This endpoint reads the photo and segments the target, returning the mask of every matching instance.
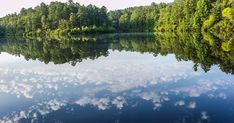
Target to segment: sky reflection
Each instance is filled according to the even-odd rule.
[[[150,54],[142,54],[134,52],[118,51],[110,51],[109,57],[100,57],[95,60],[85,60],[74,67],[68,64],[56,65],[50,63],[46,65],[38,61],[31,61],[26,62],[22,57],[11,56],[5,53],[1,54],[0,58],[3,58],[0,63],[0,99],[7,99],[1,100],[0,107],[10,107],[16,104],[16,108],[6,108],[0,112],[0,123],[10,123],[30,121],[31,122],[40,122],[40,120],[48,118],[54,113],[61,113],[61,110],[67,110],[64,115],[76,112],[77,117],[81,116],[82,112],[80,112],[82,108],[87,109],[91,106],[91,117],[94,110],[103,111],[109,111],[117,114],[121,111],[123,115],[131,109],[137,109],[143,105],[144,109],[150,108],[149,117],[157,112],[163,112],[169,114],[175,111],[179,112],[177,118],[167,119],[179,122],[188,122],[187,113],[194,111],[194,122],[206,122],[212,120],[211,114],[215,115],[216,112],[209,112],[216,106],[222,104],[226,104],[223,110],[231,112],[232,117],[234,110],[227,110],[234,106],[234,103],[229,103],[233,98],[234,76],[225,74],[216,67],[213,67],[211,71],[205,74],[201,71],[194,72],[192,69],[193,64],[191,61],[185,62],[184,61],[178,62],[173,55],[161,56],[155,57]],[[204,107],[205,103],[212,103],[208,107]],[[166,109],[171,107],[171,112]],[[62,120],[55,122],[62,122]],[[161,115],[157,115],[159,118]]]

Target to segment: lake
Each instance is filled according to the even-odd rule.
[[[113,34],[109,35],[88,36],[68,38],[55,38],[51,39],[41,38],[29,39],[14,37],[10,37],[0,40],[0,123],[153,123],[157,122],[164,123],[229,123],[234,122],[234,51],[233,40],[227,41],[220,40],[210,35],[192,34],[181,35],[171,34]]]

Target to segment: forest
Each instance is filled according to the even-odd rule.
[[[232,0],[175,0],[173,4],[169,5],[164,9],[162,9],[160,13],[160,17],[158,21],[158,25],[156,26],[156,30],[161,31],[185,32],[210,32],[221,38],[223,34],[230,37],[234,31],[234,1]]]
[[[176,0],[171,3],[158,3],[160,4],[153,3],[148,6],[143,6],[127,8],[122,10],[108,11],[106,7],[98,7],[91,5],[85,6],[70,0],[66,3],[58,2],[52,2],[48,5],[42,3],[34,8],[22,8],[19,13],[8,14],[8,15],[0,19],[0,36],[13,35],[21,35],[29,37],[40,36],[63,35],[95,34],[98,33],[128,32],[204,32],[209,32],[220,38],[229,38],[233,35],[234,29],[234,0]],[[225,37],[223,37],[225,33]]]

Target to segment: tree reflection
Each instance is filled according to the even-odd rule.
[[[55,64],[61,64],[68,63],[75,66],[79,62],[81,62],[85,59],[91,59],[93,60],[98,58],[101,56],[108,56],[109,53],[108,50],[129,51],[144,53],[152,53],[155,57],[160,54],[164,56],[170,54],[175,54],[177,61],[188,61],[190,60],[194,62],[194,66],[193,67],[194,71],[197,71],[199,66],[206,72],[210,70],[213,65],[218,65],[223,72],[234,74],[234,48],[233,44],[234,42],[234,38],[218,38],[211,34],[204,32],[200,34],[190,34],[186,33],[174,34],[170,33],[156,34],[117,34],[93,36],[67,37],[56,37],[53,39],[42,39],[44,38],[29,39],[10,37],[5,39],[1,39],[0,44],[0,52],[6,52],[18,56],[22,55],[28,60],[30,59],[35,60],[37,59],[45,63],[53,62]]]

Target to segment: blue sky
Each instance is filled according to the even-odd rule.
[[[88,5],[89,4],[93,4],[100,7],[101,6],[106,6],[108,9],[109,10],[123,9],[124,8],[143,5],[148,5],[153,2],[157,3],[164,2],[171,2],[175,0],[121,0],[123,1],[119,0],[74,0],[74,2],[78,2],[82,4]],[[2,17],[10,13],[19,12],[23,7],[25,8],[34,7],[42,2],[47,3],[47,4],[51,2],[56,0],[5,0],[7,1],[2,1],[0,5],[0,17]],[[66,2],[69,0],[58,0],[56,1]]]

